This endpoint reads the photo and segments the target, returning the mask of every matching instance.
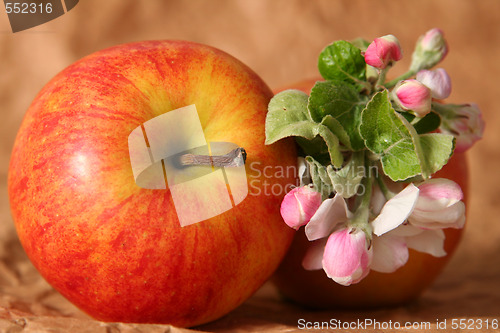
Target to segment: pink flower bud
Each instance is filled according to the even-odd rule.
[[[465,204],[461,201],[463,198],[463,194],[459,185],[448,179],[442,178],[428,179],[418,186],[419,190],[419,196],[414,209],[409,218],[410,224],[424,229],[441,229],[450,227],[455,228],[463,228],[465,221]]]
[[[404,109],[413,111],[418,117],[423,117],[431,111],[431,93],[430,89],[420,82],[413,79],[401,81],[394,87],[393,94],[396,103]]]
[[[329,237],[324,250],[322,263],[324,270],[329,278],[342,285],[347,286],[360,282],[369,273],[372,256],[373,251],[368,249],[369,243],[364,232],[359,229],[354,229],[344,228],[332,233]]]
[[[420,40],[420,44],[424,52],[429,52],[438,53],[440,56],[440,61],[447,55],[448,51],[448,47],[442,30],[438,28],[433,28],[425,33]]]
[[[412,58],[412,62],[409,69],[415,73],[423,69],[427,69],[431,68],[444,59],[448,52],[448,47],[442,31],[439,29],[435,28],[430,30],[418,39]]]
[[[456,137],[456,146],[455,151],[460,152],[468,150],[474,143],[482,138],[485,126],[480,109],[476,104],[472,103],[473,104],[453,105],[444,106],[449,110],[442,119],[441,131],[445,133],[453,135]]]
[[[309,186],[303,186],[294,188],[286,194],[281,204],[280,212],[286,224],[292,228],[297,229],[301,226],[307,224],[318,209],[322,201],[321,194],[315,191]]]
[[[439,68],[435,70],[422,70],[417,73],[416,79],[422,83],[430,89],[432,98],[439,99],[445,99],[450,95],[451,91],[451,80],[446,70],[442,68]]]
[[[387,35],[376,39],[370,44],[365,52],[365,60],[368,65],[378,68],[383,69],[385,68],[393,62],[402,59],[402,53],[400,45],[398,40],[395,36],[391,35]]]

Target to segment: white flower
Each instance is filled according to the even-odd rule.
[[[371,268],[376,271],[385,272],[392,272],[406,263],[408,257],[406,248],[410,248],[439,257],[446,255],[444,248],[445,235],[442,229],[450,227],[455,228],[463,228],[465,220],[465,205],[461,200],[463,196],[461,189],[455,182],[447,179],[438,178],[425,181],[417,187],[411,184],[385,203],[380,213],[372,222],[373,232],[375,236],[373,240],[374,255]]]
[[[425,229],[441,229],[450,227],[455,228],[463,228],[465,221],[465,204],[461,201],[463,198],[463,194],[459,185],[449,179],[441,178],[437,178],[428,180],[419,185],[419,196],[413,211],[409,219],[410,224]]]

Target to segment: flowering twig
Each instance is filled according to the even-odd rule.
[[[386,74],[393,64],[402,58],[401,47],[396,37],[389,35],[378,38],[371,43],[358,40],[353,44],[343,41],[334,42],[323,50],[318,63],[319,70],[325,81],[317,82],[309,96],[297,90],[290,90],[279,93],[271,100],[266,121],[266,143],[270,144],[285,137],[296,136],[305,156],[302,171],[307,167],[310,179],[288,193],[282,202],[281,213],[286,224],[295,229],[305,226],[305,234],[312,243],[302,262],[305,269],[323,269],[328,277],[340,284],[347,285],[359,282],[372,270],[388,273],[393,272],[407,262],[409,248],[439,257],[445,255],[443,228],[462,228],[465,221],[465,207],[461,188],[451,180],[430,177],[447,163],[454,150],[464,151],[482,137],[484,125],[479,108],[474,104],[445,104],[441,101],[451,93],[451,81],[445,69],[430,70],[448,54],[448,47],[440,29],[432,29],[418,39],[409,70],[397,79],[386,82]],[[329,158],[318,154],[327,150]]]

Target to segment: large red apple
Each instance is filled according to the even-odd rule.
[[[66,68],[43,88],[28,110],[20,128],[11,157],[8,184],[11,209],[20,240],[31,261],[50,284],[78,307],[99,320],[112,321],[169,323],[180,326],[194,326],[219,318],[247,299],[273,273],[291,243],[293,232],[282,221],[278,208],[286,190],[278,190],[294,182],[294,174],[272,173],[296,164],[295,148],[291,141],[264,146],[264,125],[267,108],[272,92],[256,74],[236,59],[221,51],[204,45],[179,41],[148,41],[117,46],[93,54]],[[129,133],[145,122],[169,111],[192,104],[196,105],[206,140],[232,142],[246,149],[248,156],[246,164],[249,193],[245,200],[229,211],[199,223],[181,227],[174,207],[170,190],[152,190],[139,187],[134,180],[127,141]]]
[[[458,245],[463,229],[445,229],[446,238],[444,247],[448,256],[436,258],[428,254],[411,250],[408,262],[394,273],[387,274],[371,271],[368,276],[359,283],[347,287],[340,285],[328,278],[323,270],[307,271],[302,266],[302,261],[307,250],[311,243],[307,240],[302,227],[297,233],[290,249],[273,277],[273,281],[283,295],[289,299],[308,307],[315,308],[362,308],[400,305],[416,299],[436,278],[446,264]],[[455,153],[447,164],[434,176],[451,179],[460,185],[464,194],[464,200],[466,203],[468,188],[468,172],[465,153]],[[276,89],[275,93],[287,89],[299,89],[309,94],[317,79],[311,79],[302,81],[284,88]]]

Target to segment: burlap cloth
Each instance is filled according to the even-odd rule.
[[[0,332],[184,332],[188,330],[162,325],[137,325],[96,322],[67,302],[41,278],[27,259],[16,237],[9,209],[6,182],[10,150],[24,113],[34,96],[53,75],[74,61],[94,51],[119,43],[149,39],[183,39],[206,43],[226,51],[252,67],[273,89],[309,77],[317,77],[316,60],[321,49],[332,40],[354,38],[360,36],[370,39],[390,33],[398,36],[405,51],[404,60],[392,71],[402,73],[408,64],[415,40],[420,34],[433,27],[440,27],[445,31],[451,50],[443,65],[451,75],[453,82],[452,102],[477,102],[484,112],[487,128],[484,139],[471,150],[468,156],[471,170],[470,195],[467,230],[458,251],[437,281],[417,302],[403,307],[366,312],[331,311],[312,312],[282,301],[271,284],[266,285],[255,295],[232,313],[216,322],[195,329],[200,331],[221,332],[299,332],[299,320],[314,321],[373,319],[382,322],[431,322],[431,331],[438,330],[437,321],[447,321],[447,331],[451,331],[451,320],[456,319],[473,319],[484,322],[500,318],[500,222],[498,218],[500,204],[499,173],[500,148],[499,80],[500,76],[500,0],[468,0],[371,1],[355,0],[336,1],[276,0],[193,0],[185,1],[163,0],[81,0],[77,7],[64,16],[34,29],[12,34],[4,10],[0,16],[0,101],[2,118],[0,128]]]

